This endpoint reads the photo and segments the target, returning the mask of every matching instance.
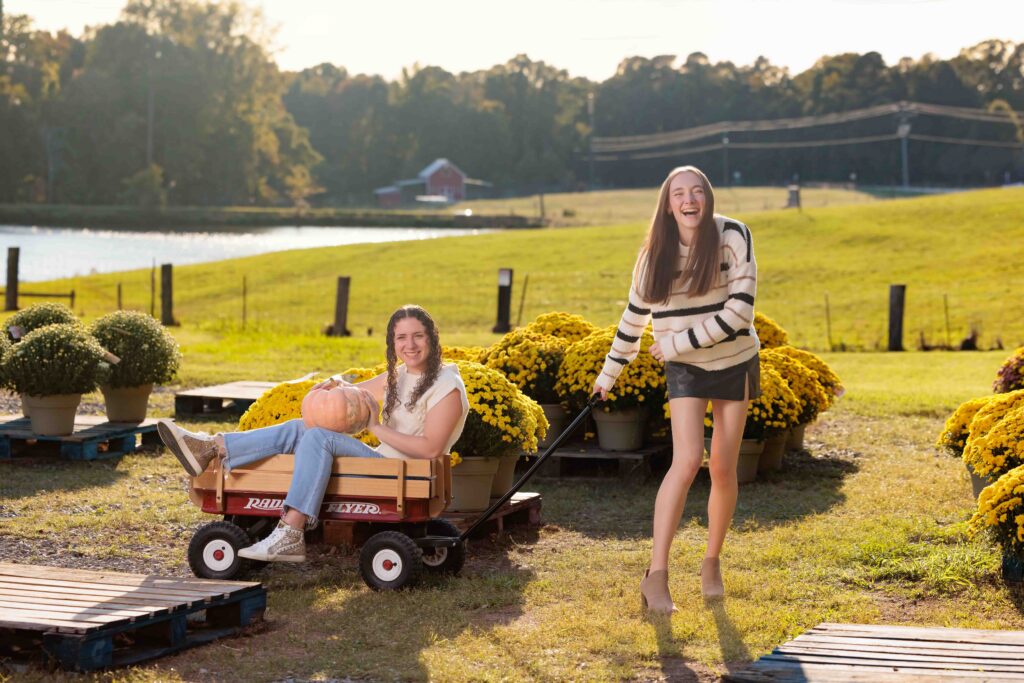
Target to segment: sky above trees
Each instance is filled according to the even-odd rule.
[[[408,0],[337,2],[333,0],[246,0],[245,6],[261,9],[274,34],[272,42],[276,63],[284,70],[297,71],[326,62],[344,67],[350,73],[378,74],[390,80],[415,63],[439,66],[451,72],[482,70],[522,54],[595,81],[610,78],[623,58],[704,52],[712,61],[730,61],[738,65],[753,64],[760,55],[796,74],[811,67],[822,55],[876,51],[891,65],[903,57],[918,59],[929,52],[942,59],[954,58],[961,48],[989,39],[1024,41],[1024,1],[1011,0],[522,0],[512,3],[448,0],[443,3],[425,3]],[[85,26],[115,23],[126,2],[122,0],[4,0],[5,12],[32,15],[36,29],[55,31],[66,28],[78,36]]]

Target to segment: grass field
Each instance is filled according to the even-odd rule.
[[[969,539],[964,526],[974,504],[962,462],[935,453],[933,444],[946,416],[963,400],[989,393],[997,368],[1010,350],[977,352],[824,353],[847,387],[846,395],[808,431],[808,452],[786,457],[785,469],[744,487],[722,561],[729,598],[718,608],[702,604],[696,572],[706,535],[707,475],[697,477],[672,552],[670,586],[681,611],[668,622],[648,622],[638,611],[637,586],[650,552],[650,518],[657,482],[625,484],[610,478],[537,480],[528,487],[544,495],[544,526],[473,543],[461,578],[429,581],[416,591],[383,595],[368,591],[356,574],[357,554],[313,549],[305,566],[273,566],[257,576],[271,589],[267,624],[246,634],[126,671],[84,678],[0,661],[0,682],[67,680],[362,680],[515,681],[714,680],[822,621],[1024,630],[1024,598],[999,581],[999,551],[984,538]],[[380,360],[384,317],[398,303],[417,300],[436,313],[446,344],[488,343],[493,340],[495,269],[514,266],[517,288],[530,273],[523,319],[554,308],[579,312],[600,324],[614,322],[623,304],[630,262],[645,228],[639,224],[501,233],[424,242],[289,252],[176,269],[176,315],[185,323],[173,331],[186,353],[179,383],[189,386],[236,379],[288,379],[316,370],[331,372]],[[1024,276],[1011,246],[1024,238],[1017,212],[1024,190],[1004,190],[789,212],[743,213],[755,234],[760,274],[758,308],[783,324],[798,345],[825,347],[822,294],[831,295],[833,341],[872,349],[884,336],[888,282],[908,284],[907,345],[921,328],[934,340],[945,331],[935,321],[935,306],[948,291],[955,337],[978,323],[984,344],[999,335],[1008,346],[1024,340],[1024,306],[1016,295]],[[0,463],[0,556],[22,562],[186,575],[185,548],[194,529],[210,519],[188,503],[181,467],[162,449],[99,463],[48,461]],[[148,271],[48,283],[54,291],[73,286],[79,294],[77,309],[91,317],[111,309],[115,282],[124,281],[130,306],[148,309]],[[317,333],[332,311],[334,277],[353,275],[352,338],[329,339]],[[239,329],[241,275],[250,277],[249,328]],[[155,414],[171,414],[171,392],[155,397]],[[234,429],[234,421],[188,423],[210,431]]]
[[[702,473],[695,482],[672,553],[670,587],[681,611],[668,622],[644,621],[638,609],[637,585],[650,552],[650,514],[657,482],[623,485],[615,479],[540,479],[528,487],[544,494],[544,526],[538,530],[515,529],[503,538],[473,542],[464,575],[399,594],[372,594],[356,576],[356,554],[311,549],[307,565],[273,566],[257,575],[271,591],[267,624],[244,635],[98,679],[131,681],[316,679],[479,681],[715,680],[719,673],[736,668],[822,621],[984,628],[1024,629],[1023,602],[998,580],[999,553],[983,539],[968,539],[963,526],[973,504],[961,462],[935,453],[932,445],[947,410],[964,398],[984,394],[1002,356],[994,352],[973,354],[834,354],[828,358],[844,378],[848,394],[808,432],[808,453],[787,456],[784,471],[744,486],[722,562],[729,596],[722,606],[706,607],[700,599],[696,571],[706,535],[707,476]],[[183,554],[192,530],[209,519],[186,500],[184,476],[175,460],[162,450],[99,463],[45,462],[4,466],[0,550],[17,561],[188,575]],[[90,680],[35,668],[5,669],[11,662],[0,662],[0,681]],[[231,423],[198,423],[209,430],[234,428]],[[169,395],[159,405],[169,411]]]
[[[543,214],[553,225],[608,225],[632,222],[646,222],[650,220],[659,187],[648,188],[548,194],[543,196]],[[716,211],[727,214],[765,211],[785,208],[789,191],[783,187],[721,187],[715,189]],[[519,198],[474,200],[460,203],[449,209],[455,211],[471,210],[479,214],[541,216],[541,197],[536,195]],[[876,201],[874,196],[865,192],[841,189],[803,188],[801,192],[801,203],[804,208],[858,204]]]
[[[1003,189],[839,207],[739,214],[752,228],[759,268],[758,308],[789,330],[793,343],[813,349],[877,349],[886,346],[888,287],[894,283],[907,284],[904,344],[913,349],[922,335],[929,344],[946,343],[945,303],[949,313],[948,340],[955,344],[975,327],[985,348],[1001,342],[1009,348],[1024,341],[1024,300],[1015,294],[1024,288],[1024,268],[1011,245],[1024,243],[1024,223],[1018,220],[1024,189]],[[419,302],[436,316],[449,343],[455,340],[488,343],[497,337],[489,332],[495,321],[497,268],[515,268],[512,319],[526,322],[542,312],[559,309],[579,313],[601,326],[616,321],[624,305],[630,270],[646,227],[637,224],[517,231],[414,242],[362,245],[277,253],[175,268],[175,314],[187,328],[225,339],[238,331],[242,322],[242,276],[248,278],[247,329],[257,335],[284,334],[313,337],[332,318],[337,275],[352,276],[349,326],[358,338],[379,340],[387,316],[399,303]],[[123,282],[126,307],[150,309],[149,270],[89,276],[32,286],[41,291],[77,291],[76,310],[92,317],[116,308],[116,283]],[[830,306],[831,340],[827,333],[826,295]]]

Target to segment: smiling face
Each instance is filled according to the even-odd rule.
[[[706,208],[706,196],[704,184],[698,175],[690,171],[685,171],[676,175],[672,180],[669,187],[668,210],[675,219],[681,235],[694,235],[701,222]]]
[[[421,373],[427,362],[430,350],[430,343],[427,331],[422,322],[414,317],[406,317],[397,321],[394,328],[394,346],[397,357],[404,362],[408,370],[417,373]]]

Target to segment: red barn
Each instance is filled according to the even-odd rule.
[[[393,185],[375,190],[378,206],[385,208],[393,208],[397,205],[418,203],[441,204],[459,202],[468,199],[481,197],[492,187],[492,183],[468,178],[464,172],[447,159],[438,158],[421,171],[416,178],[396,181]],[[474,188],[471,193],[467,188]]]
[[[425,184],[425,194],[433,196],[445,196],[449,202],[457,202],[465,199],[465,182],[467,177],[461,170],[448,160],[442,158],[434,161],[420,172],[418,176]]]

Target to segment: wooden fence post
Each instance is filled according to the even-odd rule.
[[[350,286],[351,277],[347,276],[339,276],[337,280],[336,301],[334,322],[327,333],[331,336],[350,336],[351,334],[347,327],[347,312],[349,300]]]
[[[826,323],[826,327],[828,346],[828,350],[831,351],[835,350],[832,342],[831,321],[829,296],[828,292],[824,292]]]
[[[245,330],[247,322],[247,276],[243,276],[242,291],[242,329]]]
[[[888,351],[904,351],[902,340],[903,336],[903,323],[906,285],[900,284],[890,285],[889,308],[889,324],[888,347]]]
[[[5,311],[16,311],[18,296],[19,263],[20,247],[9,247],[7,259],[7,281],[5,293]]]
[[[164,326],[172,326],[177,324],[173,315],[173,265],[169,264],[161,264],[161,321]]]
[[[123,310],[122,299],[122,283],[118,282],[117,285],[117,310]]]
[[[500,333],[508,332],[511,328],[510,323],[510,312],[512,291],[513,275],[513,269],[509,268],[500,268],[498,278],[498,295],[497,318],[496,324],[492,329],[493,332]]]

